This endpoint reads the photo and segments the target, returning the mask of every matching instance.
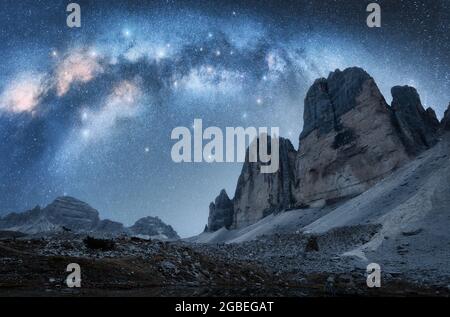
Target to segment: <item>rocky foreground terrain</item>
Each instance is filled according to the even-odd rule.
[[[380,296],[385,295],[400,296],[411,295],[450,296],[450,287],[441,283],[426,283],[418,279],[405,279],[401,272],[383,273],[382,288],[370,290],[366,285],[365,269],[356,266],[350,258],[344,260],[338,255],[343,249],[339,244],[352,243],[356,245],[366,241],[376,228],[359,228],[357,235],[351,227],[330,235],[318,238],[319,251],[310,248],[310,238],[301,234],[282,234],[263,237],[259,240],[238,244],[194,244],[178,241],[167,242],[126,237],[109,240],[105,248],[98,249],[86,244],[84,236],[60,233],[40,239],[18,238],[3,238],[0,242],[0,296],[239,296],[335,296],[342,295]],[[81,268],[81,288],[68,288],[65,281],[69,273],[65,272],[68,263],[78,263]],[[340,241],[331,241],[340,236]]]

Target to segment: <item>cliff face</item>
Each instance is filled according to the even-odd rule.
[[[439,122],[433,109],[429,108],[425,110],[421,103],[420,97],[415,88],[407,86],[396,86],[391,89],[393,99],[392,104],[392,110],[402,138],[407,150],[410,154],[414,155],[428,148],[437,142],[437,134],[439,127]]]
[[[298,203],[308,205],[319,205],[359,194],[367,189],[384,176],[410,159],[394,124],[391,112],[373,79],[364,70],[357,68],[351,68],[343,71],[338,70],[330,74],[327,79],[321,79],[315,82],[308,92],[305,101],[304,120],[306,128],[300,136],[300,144],[295,167],[295,198]]]
[[[426,149],[437,143],[439,130],[450,129],[450,109],[440,124],[431,108],[425,110],[415,89],[407,86],[392,88],[393,103],[391,107],[386,103],[373,78],[361,68],[354,67],[333,72],[326,78],[317,79],[306,94],[304,105],[304,121],[303,130],[300,136],[299,150],[295,151],[291,143],[287,140],[280,138],[280,168],[277,173],[269,174],[260,173],[260,163],[245,162],[237,185],[232,209],[227,205],[227,215],[234,214],[231,226],[219,221],[213,226],[208,226],[211,231],[220,226],[239,228],[253,224],[269,214],[296,207],[321,206],[360,194]],[[210,210],[210,219],[223,218],[224,211],[213,204]]]
[[[216,196],[215,202],[212,202],[209,207],[209,213],[208,224],[206,230],[212,232],[217,230],[223,227],[230,228],[233,222],[233,213],[234,215],[233,207],[233,203],[228,196],[225,190],[222,190],[217,198]]]
[[[215,231],[223,227],[230,228],[238,228],[247,226],[261,219],[269,214],[287,209],[293,206],[293,202],[292,189],[294,177],[294,161],[296,152],[290,141],[283,138],[278,138],[279,150],[279,167],[276,173],[261,173],[262,162],[250,162],[248,148],[246,153],[246,157],[236,188],[234,198],[231,200],[223,189],[219,196],[210,205],[208,223],[206,231]],[[267,138],[268,149],[271,154],[271,146],[270,137]],[[260,142],[258,139],[253,142]]]
[[[249,154],[247,150],[246,159],[239,177],[233,202],[233,208],[234,212],[232,228],[237,228],[247,226],[274,212],[278,212],[286,209],[292,206],[293,200],[291,188],[294,174],[294,160],[296,151],[288,139],[279,138],[279,168],[277,172],[273,173],[260,173],[261,162],[249,162]]]

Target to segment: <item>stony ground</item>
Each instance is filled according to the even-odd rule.
[[[297,234],[264,236],[258,241],[235,244],[221,244],[213,245],[172,242],[150,241],[125,237],[112,240],[105,244],[93,245],[84,241],[85,236],[62,234],[37,238],[1,238],[0,243],[0,295],[5,296],[96,296],[100,295],[114,296],[118,295],[133,296],[331,296],[348,295],[374,296],[391,295],[395,296],[414,295],[448,296],[450,291],[446,286],[406,280],[399,274],[384,274],[381,289],[369,289],[366,285],[365,269],[355,266],[351,258],[342,259],[338,255],[341,245],[364,243],[376,228],[362,228],[345,228],[326,236],[313,237]],[[66,286],[65,279],[69,273],[65,271],[68,263],[79,263],[82,273],[82,288],[72,290]]]

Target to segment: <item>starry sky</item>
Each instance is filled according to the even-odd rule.
[[[242,163],[173,163],[170,154],[174,141],[170,137],[172,129],[178,126],[192,127],[194,118],[202,118],[204,126],[233,127],[280,127],[280,135],[291,139],[296,148],[303,123],[303,100],[307,90],[314,80],[338,68],[360,66],[372,75],[388,101],[391,86],[408,84],[417,88],[425,105],[433,107],[440,119],[450,100],[450,27],[450,0],[418,1],[378,1],[382,10],[382,28],[367,28],[366,21],[368,0],[227,1],[77,1],[81,7],[81,28],[67,28],[65,8],[70,1],[21,1],[1,0],[0,8],[0,215],[47,204],[58,196],[69,195],[84,200],[100,211],[100,216],[130,225],[139,218],[150,215],[157,216],[174,227],[182,237],[200,233],[207,221],[209,203],[224,187],[232,198]]]

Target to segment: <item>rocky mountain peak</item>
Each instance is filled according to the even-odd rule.
[[[305,99],[304,116],[304,129],[300,137],[300,146],[295,162],[295,183],[294,192],[296,204],[302,206],[317,206],[352,197],[361,193],[394,169],[399,167],[409,160],[401,138],[395,125],[391,111],[373,78],[361,68],[353,67],[342,71],[338,70],[330,74],[326,80],[321,79],[313,84]]]
[[[223,227],[229,228],[232,224],[233,220],[233,203],[224,189],[222,189],[220,193],[216,198],[214,202],[210,202],[209,211],[208,224],[205,231],[215,231]]]
[[[179,239],[179,236],[171,226],[164,223],[161,219],[157,217],[147,216],[136,221],[134,225],[129,228],[133,234],[151,237],[159,237],[165,239]]]
[[[261,162],[248,162],[248,152],[232,201],[222,192],[210,206],[208,230],[214,231],[225,226],[233,229],[248,226],[273,213],[292,208],[319,207],[359,195],[425,150],[436,143],[439,129],[450,129],[450,108],[440,124],[433,109],[425,109],[415,88],[408,86],[396,86],[392,88],[393,103],[389,106],[374,80],[366,71],[355,66],[342,71],[338,69],[330,73],[328,77],[317,79],[307,92],[304,103],[303,130],[300,136],[300,144],[297,152],[288,139],[279,138],[280,149],[280,168],[276,173],[268,174],[260,173]],[[232,214],[232,225],[228,225]]]
[[[408,152],[413,155],[426,149],[433,145],[437,142],[437,132],[439,128],[439,122],[435,113],[431,108],[425,110],[421,102],[419,94],[414,87],[406,86],[396,86],[391,89],[391,92],[393,99],[391,106],[396,122],[400,130],[402,139]]]
[[[250,162],[249,155],[249,149],[247,149],[246,158],[236,188],[234,198],[230,199],[224,189],[209,206],[209,216],[206,231],[215,231],[223,227],[228,228],[234,228],[246,226],[272,213],[284,210],[292,206],[292,197],[291,188],[293,180],[293,176],[294,160],[296,152],[292,144],[288,139],[278,138],[279,150],[279,167],[277,172],[273,173],[261,173],[261,167],[263,163],[259,161],[255,162]],[[271,153],[271,137],[266,135],[261,135],[252,142],[259,142],[260,138],[264,137],[268,138],[268,149]]]
[[[304,103],[303,130],[300,136],[300,146],[297,152],[288,139],[279,138],[280,168],[276,173],[262,174],[260,170],[261,162],[249,162],[248,153],[238,180],[234,198],[231,200],[222,192],[210,206],[210,214],[207,228],[211,232],[223,227],[235,229],[250,225],[270,214],[296,207],[318,207],[353,197],[362,193],[436,142],[439,125],[435,112],[430,108],[425,110],[414,87],[398,86],[392,88],[393,103],[389,106],[374,80],[365,70],[355,67],[343,70],[335,70],[326,78],[318,78],[307,92]],[[447,113],[441,126],[448,127],[450,114]],[[229,226],[231,216],[233,221]]]
[[[17,231],[30,234],[56,232],[57,231],[70,231],[74,233],[87,233],[95,235],[101,235],[114,236],[123,234],[134,235],[144,235],[152,238],[171,239],[175,239],[179,238],[177,234],[172,227],[167,225],[156,217],[146,217],[139,220],[131,227],[127,228],[121,223],[106,219],[100,220],[98,211],[85,202],[69,196],[57,197],[52,203],[42,209],[38,206],[31,210],[20,213],[12,213],[0,219],[0,230]]]
[[[219,196],[216,197],[215,202],[216,205],[221,205],[226,204],[230,202],[232,202],[231,201],[227,194],[225,189],[222,189],[220,192]]]
[[[356,67],[352,67],[342,71],[338,69],[330,73],[327,79],[323,78],[317,79],[307,92],[304,103],[304,124],[300,139],[303,139],[313,131],[317,129],[319,134],[325,134],[340,127],[339,117],[355,107],[357,103],[356,97],[361,93],[364,83],[372,79],[363,69]]]
[[[46,217],[53,224],[66,227],[72,230],[92,230],[97,226],[100,221],[99,214],[97,210],[93,208],[88,204],[72,197],[68,196],[56,198],[52,203],[47,206],[44,210]]]

